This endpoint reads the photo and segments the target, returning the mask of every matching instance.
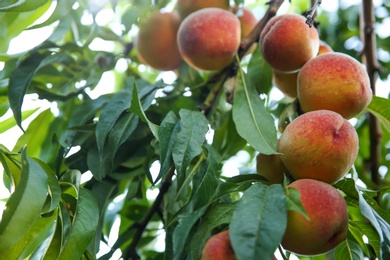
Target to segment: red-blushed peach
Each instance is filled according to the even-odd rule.
[[[368,75],[364,66],[355,59],[348,55],[341,53],[332,52],[319,55],[309,61],[303,66],[298,75],[298,98],[303,112],[307,112],[315,110],[325,109],[334,111],[342,115],[344,118],[349,119],[361,113],[368,105],[372,98],[372,92]]]
[[[180,19],[177,13],[175,12],[168,13],[154,12],[144,23],[140,25],[138,35],[135,42],[135,46],[137,50],[137,54],[140,61],[158,70],[164,71],[173,70],[179,67],[182,61],[182,59],[178,47],[176,37],[177,39],[177,32],[180,25]]]
[[[241,40],[247,37],[249,34],[253,29],[257,23],[258,21],[257,19],[251,10],[245,7],[239,8],[235,5],[232,10],[235,15],[239,18],[241,27]],[[256,46],[255,42],[249,49],[246,53],[251,53],[255,50]]]
[[[303,214],[293,210],[288,210],[287,225],[286,230],[281,243],[285,249],[297,254],[306,255],[315,255],[325,253],[331,250],[346,239],[348,227],[348,216],[347,205],[343,197],[337,189],[326,183],[310,179],[302,179],[293,182],[287,186],[287,197],[290,188],[296,188],[300,193],[300,200],[309,218],[308,220]]]
[[[232,247],[229,235],[229,231],[227,230],[216,234],[210,237],[207,241],[202,251],[201,260],[236,260],[236,257]]]
[[[273,76],[272,78],[274,86],[275,86],[282,92],[287,96],[291,98],[296,98],[297,96],[297,82],[298,72],[289,73],[285,73],[275,70],[273,70]]]
[[[279,151],[283,162],[288,171],[294,179],[314,179],[329,183],[332,183],[342,178],[351,168],[357,156],[358,150],[358,136],[356,131],[352,125],[338,113],[327,110],[317,110],[300,115],[289,124],[285,129],[279,141]]]
[[[333,52],[333,50],[326,42],[322,41],[320,41],[320,43],[319,50],[317,55],[324,54],[324,53]]]
[[[190,14],[198,10],[205,8],[213,7],[228,10],[230,9],[230,5],[229,0],[178,0],[177,3],[177,10],[181,18],[183,19],[189,15]]]
[[[310,28],[306,23],[306,19],[302,16],[294,14],[287,14],[274,17],[266,24],[260,36],[259,44],[264,58],[273,69],[283,72],[293,72],[298,70],[309,60],[317,55],[319,47],[319,38],[317,30],[313,27]]]
[[[184,60],[191,66],[196,69],[203,70],[216,70],[224,68],[232,62],[239,47],[241,33],[239,20],[233,13],[219,8],[204,8],[193,13],[186,17],[182,22],[178,31],[178,44],[180,52]]]
[[[287,170],[284,165],[281,159],[280,155],[276,154],[270,155],[259,153],[256,157],[256,169],[258,174],[264,177],[272,184],[279,184],[283,183],[284,177],[287,172]]]

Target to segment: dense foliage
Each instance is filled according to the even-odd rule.
[[[0,224],[0,259],[162,259],[199,259],[204,244],[210,235],[229,228],[237,259],[264,259],[276,253],[278,257],[294,257],[279,246],[286,226],[287,210],[302,210],[298,192],[286,197],[284,186],[288,183],[271,185],[255,171],[257,153],[277,154],[277,140],[286,125],[297,116],[297,102],[284,96],[273,87],[271,69],[263,59],[259,47],[222,71],[207,72],[196,70],[184,63],[174,72],[161,72],[140,63],[134,43],[138,26],[155,10],[169,11],[175,8],[175,1],[127,0],[96,1],[90,0],[31,1],[4,1],[0,3],[0,117],[0,159],[3,169],[3,184],[8,193]],[[311,259],[360,259],[367,258],[390,259],[390,96],[375,97],[365,112],[351,120],[359,136],[359,154],[348,176],[332,185],[342,191],[348,206],[349,222],[347,239],[327,255],[316,256]],[[365,10],[360,3],[341,2],[336,10],[325,10],[319,4],[315,20],[321,38],[336,51],[345,53],[361,61],[365,49],[360,38],[364,29],[359,26]],[[382,30],[389,23],[390,1],[375,1],[376,46],[372,46],[379,66],[376,91],[389,96],[390,48],[390,35]],[[36,38],[43,28],[50,32],[40,45],[19,53],[8,52],[17,37],[27,32],[36,32]],[[293,0],[285,2],[279,13],[303,13],[311,7],[310,1]],[[249,7],[261,20],[269,7],[267,1],[250,1],[236,0],[235,3]],[[5,139],[8,133],[18,134],[20,129],[24,129],[15,145],[10,147]],[[371,132],[369,112],[375,115],[381,124],[378,132]],[[32,107],[24,108],[28,100]]]

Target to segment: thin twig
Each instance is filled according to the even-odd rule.
[[[170,186],[172,182],[172,178],[176,168],[172,166],[169,171],[161,185],[158,195],[152,205],[143,219],[140,223],[138,223],[136,232],[133,238],[131,243],[127,249],[124,256],[124,260],[131,259],[136,260],[141,259],[137,252],[137,246],[141,239],[142,235],[148,224],[154,215],[159,211],[162,201]]]
[[[315,24],[314,22],[316,14],[317,9],[321,4],[322,1],[320,0],[313,1],[313,0],[310,2],[312,3],[312,7],[308,10],[307,10],[306,14],[306,18],[307,18],[306,22],[309,26],[310,28]]]

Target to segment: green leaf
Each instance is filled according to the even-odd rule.
[[[14,117],[12,116],[0,122],[0,134],[3,133],[13,127],[16,126],[16,122]],[[27,110],[22,112],[22,118],[26,119],[36,112],[39,108],[34,108],[36,109]]]
[[[179,219],[179,223],[176,227],[173,233],[173,241],[174,259],[182,259],[181,255],[183,251],[186,242],[192,228],[199,219],[204,213],[206,211],[207,207],[203,207],[195,211],[184,216]]]
[[[60,253],[57,259],[61,260],[76,259],[80,259],[86,249],[93,238],[98,224],[99,216],[99,212],[98,205],[95,199],[90,191],[84,188],[80,187],[75,216],[73,218],[72,222],[72,226],[68,236],[67,236]]]
[[[290,187],[287,188],[287,193],[286,200],[287,210],[293,210],[298,212],[303,215],[309,220],[309,216],[308,216],[306,211],[302,204],[300,199],[300,195],[299,191],[296,188]]]
[[[0,4],[0,12],[25,12],[34,10],[48,2],[48,0],[37,0],[33,1],[29,0],[18,0],[16,3],[8,4],[6,0],[4,4],[4,2]]]
[[[368,104],[367,110],[378,118],[387,131],[390,132],[390,100],[376,96],[373,96],[372,100],[369,105]]]
[[[150,121],[146,116],[144,112],[144,108],[142,107],[141,102],[138,95],[137,87],[135,86],[134,85],[133,90],[131,103],[131,107],[130,110],[139,116],[142,121],[147,123],[151,131],[157,140],[159,140],[158,133],[158,126]],[[146,106],[149,106],[149,104],[146,104]]]
[[[21,108],[23,101],[24,96],[39,66],[43,60],[46,56],[39,53],[34,53],[29,57],[20,63],[18,67],[11,73],[9,81],[8,94],[11,109],[12,109],[17,124],[22,130],[21,121],[22,121]]]
[[[160,171],[158,176],[154,182],[155,183],[163,177],[169,170],[173,166],[172,149],[173,145],[176,138],[177,133],[180,128],[180,124],[177,117],[171,110],[165,117],[162,122],[159,128],[158,132],[160,147],[160,162],[161,166]]]
[[[364,259],[364,254],[362,248],[355,242],[351,240],[347,239],[338,245],[335,251],[335,259],[352,260],[359,260]]]
[[[197,228],[197,230],[191,240],[191,251],[192,259],[200,259],[200,256],[205,243],[208,238],[210,233],[213,229],[218,227],[224,224],[228,224],[230,221],[235,208],[235,204],[213,204],[206,212],[202,218],[200,223]]]
[[[249,62],[247,75],[255,85],[259,93],[264,93],[268,95],[272,87],[272,69],[264,59],[261,53],[260,48],[257,47],[253,53]]]
[[[238,133],[255,149],[260,152],[266,154],[277,154],[277,139],[276,130],[273,117],[270,114],[265,108],[263,102],[260,98],[251,80],[246,76],[242,70],[240,70],[237,76],[235,94],[234,93],[233,117]]]
[[[5,251],[18,241],[29,229],[40,216],[41,211],[46,199],[47,191],[47,176],[45,172],[37,162],[27,156],[25,149],[22,154],[22,167],[21,178],[14,192],[7,202],[0,224],[0,252]]]
[[[235,253],[238,259],[271,259],[275,251],[282,239],[287,223],[287,214],[285,194],[282,185],[272,185],[268,186],[260,183],[255,183],[247,190],[243,194],[233,214],[229,229],[230,238]]]
[[[357,241],[359,242],[358,238],[359,239],[364,243],[363,239],[363,235],[367,237],[369,241],[370,246],[371,245],[375,252],[376,256],[380,256],[380,239],[378,234],[374,227],[369,223],[362,221],[356,221],[350,220],[349,223],[349,229],[354,236]],[[364,247],[368,247],[365,244]],[[360,246],[363,248],[363,245]]]
[[[172,150],[173,159],[175,163],[178,174],[178,178],[181,179],[184,177],[186,170],[193,158],[194,158],[202,152],[202,146],[205,139],[205,135],[208,130],[208,126],[207,121],[205,117],[202,113],[196,111],[184,110],[179,110],[180,118],[180,129],[177,134]]]
[[[130,103],[132,96],[132,92],[128,90],[122,90],[115,94],[113,98],[109,101],[103,109],[100,115],[99,120],[96,127],[96,141],[99,152],[101,159],[103,158],[103,153],[106,140],[109,133],[115,124],[117,120],[124,111],[130,108]]]

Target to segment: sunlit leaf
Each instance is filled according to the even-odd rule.
[[[390,131],[390,100],[376,96],[373,96],[372,100],[368,106],[367,110],[373,114],[380,120],[382,124],[389,133]]]
[[[355,242],[351,240],[347,239],[344,241],[339,245],[337,247],[335,251],[335,259],[355,260],[359,260],[364,259],[364,256],[362,248]]]

